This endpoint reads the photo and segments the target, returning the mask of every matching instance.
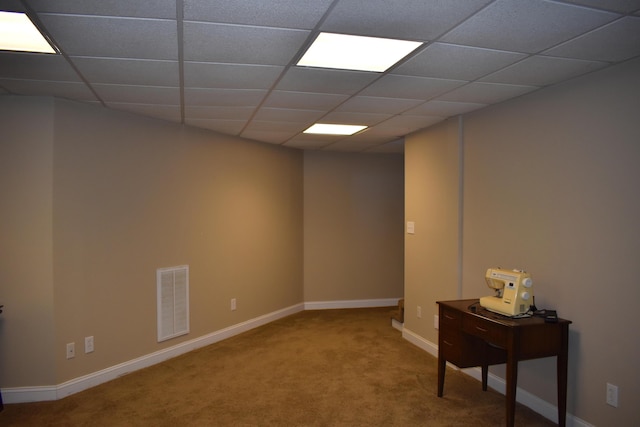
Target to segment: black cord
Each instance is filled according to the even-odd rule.
[[[477,306],[479,305],[479,301],[476,301],[468,306],[468,310],[475,313],[477,310]]]

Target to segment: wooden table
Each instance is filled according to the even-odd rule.
[[[466,368],[480,366],[482,370],[482,389],[487,391],[488,365],[506,363],[506,418],[508,427],[514,426],[518,365],[518,361],[553,356],[557,356],[557,374],[558,416],[559,426],[564,427],[566,423],[567,376],[568,354],[568,328],[571,321],[559,318],[557,323],[547,323],[540,317],[514,319],[488,311],[481,307],[478,299],[465,300],[438,301],[439,309],[438,374],[438,398],[443,396],[445,371],[447,361],[461,368]]]

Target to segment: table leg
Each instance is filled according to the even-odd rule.
[[[488,365],[484,364],[481,366],[482,378],[482,389],[483,391],[487,391],[488,381]]]
[[[507,427],[513,427],[515,422],[516,391],[517,389],[517,380],[518,362],[516,357],[515,357],[509,352],[506,368],[506,411]]]
[[[438,360],[438,375],[437,396],[442,398],[443,394],[444,384],[444,380],[446,369],[446,361],[443,357],[439,357]]]
[[[565,427],[566,423],[566,409],[568,369],[568,326],[562,330],[562,337],[561,348],[557,358],[557,384],[558,406],[558,425],[561,427]]]

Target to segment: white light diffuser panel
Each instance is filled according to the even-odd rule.
[[[31,52],[55,54],[56,52],[25,13],[0,11],[0,50]]]
[[[422,42],[409,41],[372,37],[327,33],[320,33],[314,42],[296,65],[303,66],[364,71],[383,72],[420,46]]]
[[[318,123],[313,125],[303,132],[309,134],[341,135],[352,135],[368,127],[367,126],[359,125],[352,125],[330,124],[322,124]]]

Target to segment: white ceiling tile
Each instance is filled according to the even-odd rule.
[[[447,42],[509,51],[529,53],[536,53],[584,33],[617,18],[617,14],[565,4],[546,1],[512,0],[498,0],[444,36],[441,40]]]
[[[325,114],[324,111],[293,109],[285,109],[262,107],[256,113],[253,119],[260,121],[270,121],[291,122],[295,122],[309,124],[317,120]]]
[[[376,153],[404,153],[404,139],[398,139],[393,141],[385,143],[367,150],[367,152]]]
[[[9,78],[24,79],[47,80],[81,82],[81,79],[69,63],[61,55],[21,53],[0,51],[0,72],[2,77]]]
[[[408,133],[457,114],[463,114],[593,70],[602,65],[640,56],[640,0],[363,0],[320,0],[312,2],[295,0],[195,0],[101,1],[63,0],[3,0],[3,9],[14,10],[34,9],[43,26],[67,57],[0,52],[0,93],[62,97],[108,107],[233,135],[246,131],[244,137],[288,146],[363,151],[363,144],[377,144],[364,150],[378,151],[398,149],[402,144],[391,144]],[[296,67],[295,63],[318,30],[425,41],[425,45],[388,74]],[[311,123],[325,118],[337,121],[379,123],[352,137],[309,137],[299,133]]]
[[[322,25],[321,30],[332,32],[425,41],[432,40],[465,19],[488,3],[488,0],[457,0],[435,1],[413,0],[340,0]]]
[[[329,113],[321,119],[321,123],[338,124],[348,124],[372,126],[393,116],[390,114],[360,113],[355,112],[345,112],[335,111]]]
[[[96,83],[131,85],[164,86],[179,87],[179,65],[177,61],[148,60],[128,59],[102,58],[72,57],[71,60],[76,66],[82,75],[91,82]]]
[[[389,114],[398,114],[407,110],[421,103],[423,101],[412,99],[402,99],[362,96],[354,96],[336,108],[336,111],[372,113]]]
[[[185,87],[214,88],[243,89],[270,89],[285,67],[277,66],[228,64],[194,62],[184,62],[184,73]]]
[[[255,110],[255,107],[234,107],[226,106],[222,107],[210,106],[199,106],[187,105],[185,108],[185,119],[198,119],[221,120],[225,119],[232,120],[247,120],[251,117]]]
[[[293,122],[269,121],[264,121],[252,120],[247,126],[246,130],[257,131],[266,131],[277,132],[282,131],[293,134],[291,136],[299,133],[303,131],[308,127],[306,123]]]
[[[111,0],[90,1],[76,0],[29,0],[28,2],[32,9],[38,12],[51,13],[85,15],[96,15],[122,17],[157,18],[176,19],[176,0],[155,0],[133,1]]]
[[[180,106],[176,105],[143,104],[110,102],[112,103],[107,103],[107,107],[121,111],[126,111],[154,118],[176,122],[181,122],[181,111]]]
[[[465,81],[406,76],[394,75],[388,75],[383,77],[368,87],[360,93],[361,95],[383,97],[427,100],[467,83]]]
[[[300,134],[290,139],[285,143],[283,145],[288,147],[302,149],[319,149],[331,144],[337,140],[337,137],[322,137],[315,135],[304,134]]]
[[[0,85],[12,94],[35,96],[51,96],[81,101],[96,101],[96,97],[84,83],[57,81],[26,80],[20,79],[8,79],[0,78]]]
[[[323,93],[334,94],[354,94],[361,90],[373,81],[381,76],[376,73],[312,68],[296,67],[291,67],[285,74],[275,89],[286,91],[294,91]]]
[[[245,138],[260,140],[264,140],[260,134],[269,135],[265,142],[278,143],[282,143],[300,133],[305,129],[305,126],[298,123],[272,122],[260,121],[252,120],[247,126],[240,135]]]
[[[378,126],[383,129],[393,129],[400,135],[405,135],[412,132],[432,125],[440,122],[444,120],[444,117],[402,114],[402,115],[395,116],[388,120]]]
[[[483,82],[502,83],[519,85],[540,86],[544,86],[552,84],[560,80],[564,80],[574,77],[605,67],[607,63],[599,62],[578,60],[536,55],[502,70],[496,72],[482,79]]]
[[[563,0],[564,2],[593,7],[595,8],[607,10],[624,13],[630,13],[639,9],[640,9],[640,0]]]
[[[6,11],[19,12],[26,12],[26,10],[20,0],[4,0],[3,2],[2,0],[2,5],[1,9]]]
[[[263,90],[243,90],[221,89],[212,89],[184,88],[185,105],[202,106],[243,106],[247,107],[259,105],[267,92]]]
[[[615,62],[622,61],[640,55],[640,17],[634,17],[628,16],[616,21],[545,52],[545,54],[579,59],[608,61]]]
[[[347,99],[348,95],[335,94],[317,93],[299,92],[281,91],[277,90],[271,92],[263,105],[264,107],[287,108],[297,108],[309,110],[329,110],[335,107]]]
[[[212,119],[185,119],[185,124],[192,126],[211,130],[228,135],[238,135],[242,130],[246,124],[246,120],[222,120]]]
[[[184,57],[186,61],[194,61],[245,64],[279,65],[286,66],[297,52],[306,40],[310,32],[305,30],[241,26],[237,25],[194,22],[189,21],[184,23]]]
[[[57,43],[61,46],[65,53],[71,56],[79,56],[178,60],[177,37],[177,25],[175,20],[138,19],[44,14],[41,18],[45,26]]]
[[[509,85],[490,83],[474,82],[450,92],[438,98],[438,100],[460,102],[486,104],[492,104],[506,100],[538,89],[538,87],[531,86]]]
[[[180,92],[179,88],[142,86],[95,84],[93,87],[100,97],[106,102],[130,103],[151,104],[176,105],[180,105]]]
[[[375,145],[379,145],[389,141],[389,134],[384,132],[376,132],[376,128],[371,128],[354,135],[347,139],[351,141],[361,142],[365,142],[372,146]],[[398,139],[393,137],[392,139]]]
[[[499,69],[514,63],[526,57],[525,54],[488,49],[439,43],[434,43],[397,68],[393,70],[394,74],[441,78],[472,81]]]
[[[226,0],[184,0],[184,20],[203,21],[251,25],[287,28],[313,29],[331,4],[333,0],[315,0],[311,2],[302,2],[298,0],[273,0],[269,1],[241,0],[230,1]]]
[[[448,117],[466,113],[487,106],[487,104],[462,102],[432,100],[422,104],[406,112],[407,114],[418,115],[427,115],[443,117]]]
[[[297,133],[291,132],[280,130],[267,130],[261,129],[255,130],[251,129],[247,129],[239,135],[243,138],[280,145],[284,143]]]
[[[361,133],[366,135],[370,140],[376,140],[381,142],[398,139],[404,135],[399,127],[391,126],[385,123],[381,123],[373,127],[370,127]]]

